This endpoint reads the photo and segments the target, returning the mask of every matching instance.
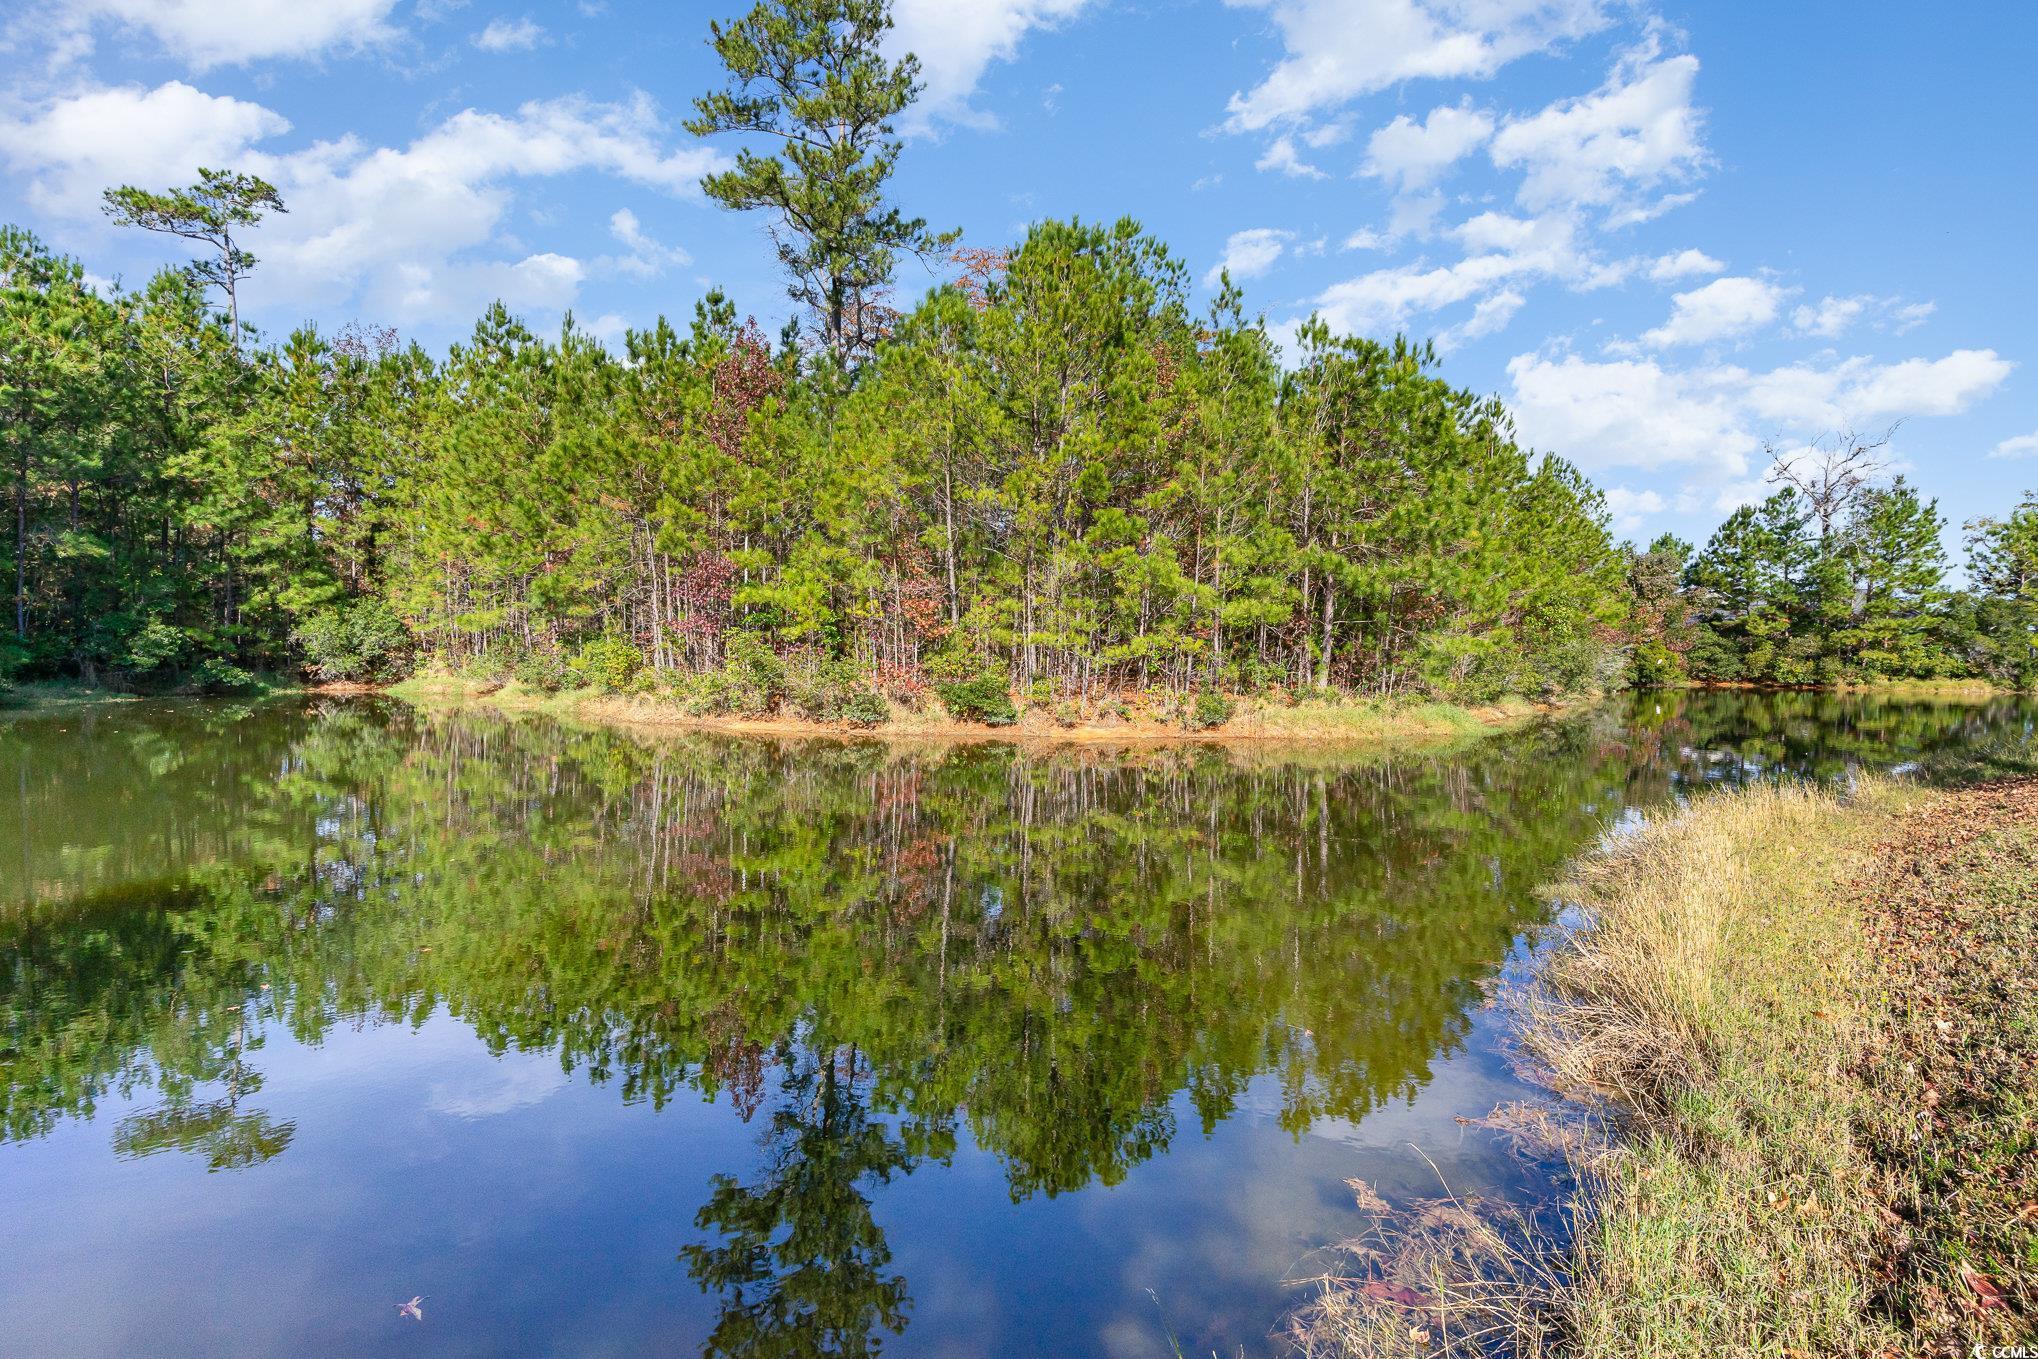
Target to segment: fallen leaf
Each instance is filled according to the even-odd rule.
[[[2008,1307],[2007,1297],[2001,1287],[1988,1276],[1979,1272],[1963,1262],[1958,1266],[1962,1280],[1976,1296],[1975,1307],[1979,1310]]]
[[[1438,1305],[1435,1299],[1402,1285],[1392,1284],[1382,1280],[1370,1280],[1360,1288],[1361,1294],[1369,1299],[1388,1302],[1413,1310],[1432,1310]]]
[[[1353,1178],[1346,1181],[1347,1185],[1354,1192],[1356,1204],[1361,1210],[1379,1215],[1388,1215],[1394,1210],[1365,1180]]]

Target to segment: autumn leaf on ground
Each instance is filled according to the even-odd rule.
[[[1439,1306],[1436,1299],[1405,1286],[1393,1284],[1380,1280],[1372,1280],[1363,1285],[1360,1291],[1363,1296],[1374,1300],[1390,1302],[1411,1310],[1432,1310]]]
[[[1964,1262],[1958,1267],[1962,1280],[1976,1296],[1975,1306],[1977,1310],[2008,1307],[2008,1301],[2003,1289],[1988,1276],[1977,1271]]]

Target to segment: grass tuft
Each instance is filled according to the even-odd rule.
[[[1303,1351],[1318,1356],[1503,1353],[1625,1359],[1631,1356],[1797,1356],[1965,1353],[1974,1342],[2015,1343],[2038,1313],[2038,782],[2012,782],[1952,793],[1869,779],[1846,795],[1797,785],[1718,793],[1650,824],[1584,865],[1567,891],[1586,919],[1510,997],[1526,1062],[1568,1101],[1553,1144],[1571,1169],[1571,1192],[1541,1217],[1503,1209],[1440,1224],[1405,1209],[1357,1253],[1363,1281],[1334,1280],[1302,1321]]]

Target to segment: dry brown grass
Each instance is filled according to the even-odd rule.
[[[1912,791],[1872,783],[1848,797],[1801,787],[1768,787],[1712,796],[1644,828],[1586,865],[1565,892],[1588,909],[1587,923],[1543,961],[1532,982],[1512,995],[1526,1058],[1572,1104],[1569,1158],[1576,1188],[1554,1216],[1487,1215],[1483,1222],[1392,1220],[1367,1267],[1375,1277],[1416,1280],[1424,1315],[1351,1284],[1332,1285],[1306,1318],[1305,1352],[1320,1356],[1547,1353],[1594,1357],[1878,1354],[1903,1348],[1905,1338],[1876,1308],[1890,1232],[1891,1175],[1859,1136],[1880,1096],[1858,1074],[1881,1017],[1878,974],[1860,913],[1839,885],[1868,865]]]

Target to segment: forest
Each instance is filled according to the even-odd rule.
[[[1615,542],[1600,493],[1556,451],[1526,448],[1500,402],[1449,383],[1430,344],[1336,334],[1311,320],[1284,354],[1227,276],[1209,308],[1195,309],[1186,265],[1135,222],[1040,221],[1011,249],[970,248],[900,211],[885,195],[901,146],[891,127],[918,90],[916,63],[884,57],[885,0],[769,0],[711,33],[729,84],[696,100],[690,132],[745,138],[734,168],[702,181],[711,202],[768,218],[796,317],[774,336],[712,290],[681,324],[660,320],[608,347],[572,322],[541,336],[498,303],[441,356],[368,325],[267,338],[239,318],[258,263],[243,243],[283,200],[256,176],[207,169],[189,189],[109,188],[113,220],[194,243],[200,258],[129,289],[88,283],[84,267],[19,228],[0,229],[0,441],[13,523],[1,549],[12,608],[0,679],[65,677],[138,690],[233,691],[268,675],[383,682],[422,669],[543,689],[659,690],[699,712],[772,712],[869,723],[934,694],[953,715],[1001,723],[1024,705],[1084,709],[1157,693],[1214,725],[1239,693],[1425,695],[1463,701],[1694,681],[1789,685],[1957,676],[2028,686],[2038,585],[2038,498],[1968,525],[1965,586],[1950,584],[1937,507],[1901,477],[1884,482],[1873,441],[1845,437],[1776,464],[1772,498],[1734,512],[1701,550],[1666,537],[1642,550]],[[892,303],[900,256],[927,260],[946,280],[910,307]]]

